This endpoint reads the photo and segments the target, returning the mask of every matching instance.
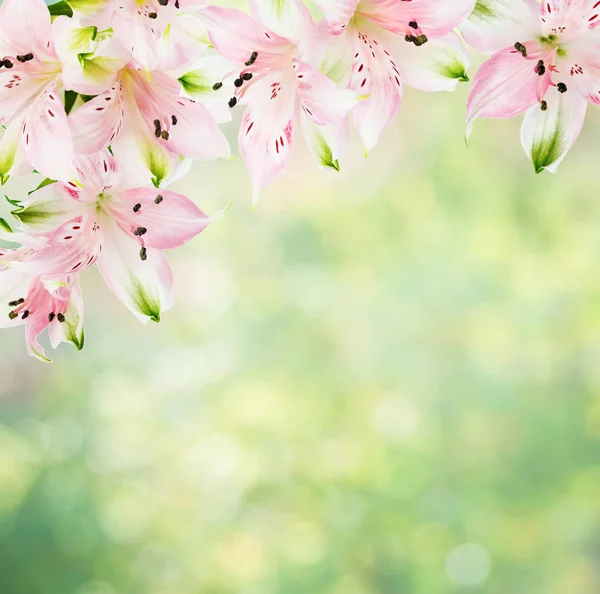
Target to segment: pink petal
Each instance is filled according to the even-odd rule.
[[[32,52],[39,57],[48,57],[53,56],[51,40],[51,21],[49,12],[43,0],[5,0],[0,7],[0,45],[10,50],[9,53],[16,55],[22,55]]]
[[[123,100],[122,85],[119,81],[111,89],[80,107],[70,114],[68,120],[73,136],[74,145],[78,153],[89,154],[103,150],[113,142],[121,130],[124,115],[123,108]]]
[[[273,75],[256,82],[249,90],[245,98],[248,103],[248,108],[244,114],[240,128],[238,140],[240,151],[253,179],[253,200],[255,204],[258,200],[260,189],[282,172],[289,160],[293,143],[293,120],[295,108],[295,84],[290,73],[282,79]]]
[[[161,72],[152,72],[150,83],[139,74],[130,74],[131,86],[136,104],[147,125],[149,132],[155,136],[157,142],[171,152],[198,160],[212,160],[229,155],[229,144],[209,113],[201,104],[180,96],[181,88],[178,82]],[[156,122],[159,122],[162,135],[156,133]]]
[[[109,207],[113,217],[123,232],[147,248],[168,249],[179,247],[192,239],[206,228],[212,220],[197,207],[189,198],[177,193],[163,190],[143,189],[127,190],[114,198]],[[141,236],[139,230],[144,230]]]
[[[550,73],[548,68],[545,76],[539,76],[536,71],[537,58],[541,55],[534,45],[527,44],[529,59],[525,58],[513,48],[499,52],[481,66],[474,79],[467,105],[467,113],[468,131],[471,127],[476,118],[492,118],[503,119],[513,117],[526,111],[542,99],[550,83]]]
[[[413,0],[409,2],[393,0],[362,0],[358,11],[360,16],[367,19],[385,29],[403,35],[409,33],[412,28],[409,23],[416,22],[420,30],[429,37],[443,35],[451,31],[467,18],[471,13],[475,5],[475,0],[449,0],[440,2],[440,0]]]
[[[357,105],[353,112],[354,123],[363,141],[366,151],[372,149],[378,142],[381,134],[391,123],[397,114],[402,98],[402,86],[398,67],[381,40],[368,36],[361,32],[357,32],[355,59],[350,83],[350,87],[359,95],[367,97]]]
[[[94,209],[84,215],[78,216],[57,228],[55,232],[48,236],[48,242],[46,246],[38,251],[31,257],[26,260],[11,264],[16,268],[30,274],[69,274],[83,270],[94,264],[102,252],[103,246],[103,230],[104,220],[98,216]]]
[[[253,52],[257,52],[258,56],[253,66],[259,69],[273,67],[280,63],[282,55],[293,50],[293,45],[290,41],[277,35],[253,18],[238,10],[210,6],[200,11],[200,15],[206,26],[211,40],[216,49],[227,59],[238,64],[243,64],[249,60]]]
[[[73,142],[66,114],[61,100],[54,84],[44,91],[42,95],[36,99],[29,110],[27,119],[23,123],[22,129],[21,146],[24,156],[37,171],[49,178],[65,181],[72,181],[77,180],[77,174],[73,166],[74,152]]]
[[[350,20],[354,15],[361,0],[317,0],[316,3],[323,13],[327,22],[329,32],[334,35],[338,35],[345,30]]]
[[[299,60],[294,60],[293,65],[296,74],[297,88],[302,108],[307,112],[317,125],[323,126],[338,122],[343,119],[358,102],[356,93],[338,86],[324,75]]]

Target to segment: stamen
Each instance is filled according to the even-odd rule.
[[[418,23],[416,21],[412,21],[408,23],[409,27],[413,29],[418,29]]]
[[[18,313],[14,311],[11,311],[9,314],[10,321],[11,320],[13,320],[17,318],[18,317]]]
[[[151,19],[156,19],[158,15],[157,14],[156,12],[152,12],[148,14],[148,17]]]
[[[252,79],[253,78],[253,74],[249,72],[247,72],[243,74],[242,78],[244,81],[248,81]]]
[[[157,205],[161,203],[164,199],[162,195],[158,195],[155,199],[154,201]]]
[[[66,319],[64,315],[65,314],[59,313],[57,316],[57,321],[58,319],[59,323],[64,323]]]
[[[237,103],[237,99],[236,97],[232,97],[229,101],[228,105],[229,105],[230,109],[231,108],[235,107]]]
[[[527,57],[527,49],[525,45],[524,45],[520,42],[516,42],[514,46],[515,50],[520,53],[523,57]]]
[[[234,85],[237,89],[238,88],[242,86],[244,81],[242,78],[239,78],[234,81]]]
[[[542,100],[540,104],[540,107],[541,111],[547,111],[548,107],[547,101],[543,100]]]
[[[28,318],[30,314],[30,312],[29,310],[25,310],[22,315],[22,319],[24,320]]]
[[[51,312],[48,317],[48,319],[50,323],[53,322],[56,316],[57,315],[53,312]]]
[[[171,116],[172,123],[174,126],[177,125],[178,121],[177,117],[174,115]]]
[[[140,251],[140,258],[142,261],[146,261],[147,259],[147,249],[146,247],[142,247]]]
[[[167,6],[169,2],[169,0],[158,0],[159,4],[162,6]]]
[[[256,61],[258,57],[258,52],[254,51],[251,55],[250,59],[244,64],[247,66],[252,66]]]
[[[565,93],[568,89],[566,84],[561,82],[557,84],[557,90],[561,93]]]
[[[535,72],[540,76],[542,76],[546,73],[546,68],[543,60],[540,59],[537,64],[535,68]]]
[[[165,141],[169,140],[169,132],[165,130],[163,130],[160,135]]]
[[[222,82],[218,82],[214,84],[212,88],[213,88],[214,91],[216,91],[222,88],[223,87],[223,83]]]
[[[144,227],[139,227],[133,231],[134,236],[140,237],[147,233],[147,229]]]
[[[141,209],[142,205],[139,203],[137,203],[133,208],[133,212],[136,213]]]

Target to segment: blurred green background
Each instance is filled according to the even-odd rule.
[[[114,298],[94,270],[84,274],[87,344],[82,354],[63,346],[48,366],[27,357],[22,328],[0,332],[0,593],[7,594],[588,594],[600,592],[600,202],[593,183],[598,169],[600,114],[591,107],[583,135],[557,174],[536,176],[519,145],[519,121],[478,123],[468,149],[463,142],[466,83],[454,95],[407,92],[400,118],[366,162],[355,138],[340,174],[318,171],[301,140],[288,172],[266,189],[257,212],[251,213],[249,180],[241,161],[198,165],[179,187],[211,213],[234,201],[229,214],[188,246],[170,255],[176,278],[177,303],[160,325],[141,326]],[[30,182],[10,183],[5,192],[18,196]]]

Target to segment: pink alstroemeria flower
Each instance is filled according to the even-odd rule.
[[[453,91],[458,82],[468,80],[466,72],[470,62],[463,43],[453,31],[473,10],[476,0],[316,0],[324,13],[329,33],[338,36],[338,59],[330,63],[330,67],[340,81],[367,98],[359,104],[351,115],[367,152],[377,144],[381,135],[394,119],[401,103],[403,84],[425,91]]]
[[[461,27],[466,40],[477,49],[492,56],[477,72],[469,98],[467,112],[468,134],[476,118],[496,118],[503,119],[525,114],[521,130],[522,144],[537,173],[547,170],[555,172],[580,133],[585,117],[587,102],[600,105],[600,28],[600,4],[593,0],[545,0],[540,4],[534,0],[487,0],[477,7],[469,20]]]
[[[219,130],[211,112],[201,104],[181,96],[182,88],[178,81],[165,72],[155,71],[148,74],[131,64],[120,72],[117,83],[110,89],[71,113],[69,119],[77,152],[83,154],[93,154],[106,148],[110,145],[121,166],[127,168],[130,178],[141,184],[151,181],[158,187],[165,180],[173,176],[183,157],[205,161],[230,156],[229,145],[223,133]]]
[[[0,124],[7,127],[0,142],[0,183],[5,183],[10,175],[25,173],[34,168],[46,176],[67,181],[76,181],[76,173],[72,165],[74,155],[73,144],[63,104],[57,90],[62,68],[54,49],[52,28],[50,14],[43,0],[5,0],[0,7],[0,80]]]
[[[96,263],[105,280],[119,299],[143,322],[160,320],[161,314],[172,306],[172,273],[163,251],[181,246],[204,230],[214,219],[207,216],[188,198],[175,192],[148,188],[130,188],[119,174],[116,161],[107,150],[87,157],[77,158],[76,163],[84,188],[80,189],[70,184],[52,184],[34,192],[13,213],[22,223],[27,234],[44,236],[47,242],[31,258],[7,262],[8,267],[33,275],[76,274]]]
[[[266,0],[252,0],[251,7],[252,17],[238,10],[209,6],[200,12],[214,46],[224,57],[235,65],[234,78],[235,93],[230,102],[232,108],[239,102],[247,106],[239,131],[239,149],[253,179],[253,202],[258,202],[260,189],[282,172],[291,157],[294,140],[295,119],[299,117],[310,147],[324,166],[339,168],[330,148],[316,139],[322,138],[318,130],[340,122],[359,101],[355,93],[337,85],[330,79],[303,61],[301,43],[313,38],[314,23],[305,6],[298,0],[288,0],[283,4]],[[219,80],[214,88],[219,88]]]
[[[50,362],[38,340],[39,336],[47,327],[51,345],[55,350],[61,342],[70,342],[80,351],[84,346],[83,305],[81,290],[77,275],[37,276],[30,276],[14,268],[0,269],[0,328],[4,328],[25,325],[26,341],[29,354],[45,362]]]

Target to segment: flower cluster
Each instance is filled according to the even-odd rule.
[[[315,17],[300,0],[250,0],[250,13],[208,5],[202,0],[63,0],[47,7],[43,0],[5,0],[0,7],[0,123],[5,129],[0,141],[0,182],[36,171],[44,181],[24,199],[9,198],[16,223],[1,222],[0,238],[17,246],[0,250],[0,326],[25,325],[29,353],[47,361],[37,337],[47,328],[53,348],[65,340],[81,349],[84,341],[80,273],[95,264],[116,296],[142,321],[157,321],[172,304],[172,274],[163,251],[175,248],[195,237],[220,215],[208,216],[190,199],[166,188],[187,173],[193,160],[210,161],[230,155],[230,146],[218,125],[229,121],[236,106],[244,106],[237,143],[252,180],[255,204],[263,187],[281,173],[291,157],[297,131],[301,132],[320,166],[339,170],[352,123],[368,153],[398,113],[404,84],[423,91],[450,91],[467,78],[469,59],[465,42],[491,57],[476,74],[467,109],[468,133],[477,118],[506,118],[525,113],[521,140],[537,171],[557,169],[582,127],[587,102],[600,103],[600,33],[600,3],[593,0],[435,0],[316,0]]]

